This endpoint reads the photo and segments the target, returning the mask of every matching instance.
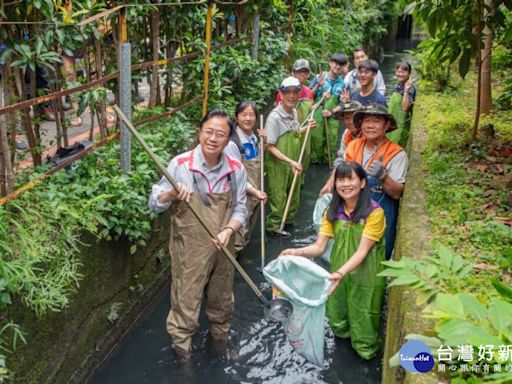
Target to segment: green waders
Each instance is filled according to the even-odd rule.
[[[245,226],[243,226],[241,230],[236,233],[235,242],[235,251],[237,252],[246,247],[250,240],[250,235],[257,217],[256,211],[259,204],[260,204],[260,200],[251,195],[247,194],[246,206],[248,211],[247,221]],[[261,157],[259,156],[250,160],[241,160],[247,172],[247,180],[254,188],[261,190],[260,173]]]
[[[316,128],[310,130],[310,134],[308,135],[308,139],[305,148],[302,161],[302,169],[301,178],[303,183],[305,178],[306,172],[310,162],[311,156],[311,134]],[[313,102],[312,100],[303,99],[299,103],[296,109],[297,110],[299,125],[301,125],[307,117],[310,112]],[[305,138],[305,133],[302,133],[301,144],[302,146]]]
[[[268,203],[270,211],[266,219],[266,226],[267,230],[275,230],[279,228],[284,212],[288,193],[290,189],[293,178],[293,171],[289,164],[277,159],[270,154],[265,160],[265,164],[267,179],[267,185]],[[297,132],[289,131],[280,136],[275,146],[286,156],[290,159],[297,161],[299,157],[301,145],[301,135]],[[301,183],[297,181],[288,214],[287,223],[293,222],[300,202]]]
[[[327,304],[327,315],[331,329],[336,336],[342,338],[350,337],[352,346],[357,353],[364,359],[372,359],[380,348],[380,339],[379,334],[381,313],[385,290],[385,278],[376,276],[383,268],[381,261],[385,261],[385,241],[382,239],[375,244],[362,263],[354,270],[345,276],[334,292],[329,298]],[[364,224],[341,220],[336,220],[334,226],[335,230],[333,250],[331,254],[331,272],[337,271],[357,250],[361,239]]]
[[[408,141],[411,123],[412,115],[411,111],[402,111],[402,101],[403,97],[399,92],[394,92],[391,97],[388,106],[388,112],[393,115],[397,123],[397,129],[386,134],[387,138],[392,141],[404,148],[406,148]]]
[[[316,123],[316,128],[311,131],[311,163],[321,163],[328,164],[328,152],[326,136],[326,129],[329,136],[329,144],[331,155],[331,161],[333,162],[336,157],[336,152],[339,146],[338,139],[338,133],[340,125],[338,120],[331,118],[333,117],[325,118],[322,115],[322,110],[325,109],[330,111],[337,106],[337,97],[332,96],[325,100],[325,106],[321,106],[315,111],[314,116]],[[321,99],[317,98],[316,103]]]

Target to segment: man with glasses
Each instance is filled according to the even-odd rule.
[[[220,110],[212,110],[201,120],[199,134],[199,144],[193,149],[177,156],[171,160],[167,169],[178,184],[178,189],[174,189],[164,176],[157,185],[153,186],[149,201],[150,208],[158,212],[171,208],[171,233],[170,238],[171,272],[171,309],[167,318],[167,329],[177,354],[183,358],[189,358],[192,338],[199,327],[199,314],[202,301],[205,295],[205,311],[210,323],[210,337],[216,341],[227,342],[230,325],[234,310],[233,284],[234,268],[220,250],[219,241],[233,251],[234,234],[244,225],[247,217],[246,200],[247,175],[242,164],[224,153],[233,127],[227,114]],[[203,220],[217,235],[217,239],[208,240],[208,234],[187,206],[192,204]]]

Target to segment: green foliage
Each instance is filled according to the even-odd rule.
[[[52,63],[61,61],[56,48],[59,47],[65,54],[73,55],[73,50],[83,45],[85,35],[93,34],[99,36],[98,29],[92,25],[80,28],[74,23],[86,17],[105,10],[106,6],[104,2],[87,0],[73,1],[73,9],[69,10],[62,6],[62,1],[50,0],[21,0],[0,8],[0,16],[8,21],[34,22],[28,27],[22,24],[9,24],[0,29],[0,39],[8,48],[4,54],[4,58],[13,56],[14,66],[28,65],[34,71],[35,65],[46,66],[53,70]]]
[[[504,364],[509,364],[509,357],[506,351],[506,346],[512,343],[512,304],[496,298],[483,302],[473,295],[463,293],[457,294],[448,294],[440,293],[435,298],[424,310],[424,315],[437,321],[435,327],[438,337],[427,337],[423,335],[410,334],[406,336],[406,340],[420,340],[426,343],[431,349],[435,358],[437,357],[436,351],[441,348],[452,347],[451,362],[442,362],[455,367],[466,362],[459,358],[461,353],[460,346],[471,346],[473,359],[469,364],[479,366],[479,372],[468,372],[464,373],[459,369],[452,370],[447,368],[444,370],[450,374],[452,383],[466,384],[487,382],[498,383],[508,383],[512,378],[512,372],[508,371],[501,373],[484,372],[483,365]],[[398,352],[390,360],[390,366],[399,366]],[[483,359],[478,355],[482,352]]]
[[[119,143],[110,143],[75,163],[71,169],[59,172],[12,203],[0,208],[0,311],[15,297],[40,314],[65,308],[81,277],[78,254],[83,232],[90,232],[100,239],[128,241],[132,254],[145,245],[150,236],[150,224],[155,215],[147,208],[147,196],[151,186],[160,176],[149,158],[137,144],[133,144],[132,173],[124,174],[119,168]],[[287,23],[288,4],[283,1],[272,0],[246,3],[243,9],[260,10],[262,17],[259,56],[257,60],[250,59],[250,42],[214,50],[211,57],[209,92],[209,106],[223,108],[230,114],[240,100],[253,100],[261,108],[267,106],[277,87],[286,74],[281,64],[288,50],[285,29],[278,29]],[[15,25],[0,29],[0,38],[8,47],[3,57],[10,56],[16,66],[27,65],[33,69],[37,65],[52,67],[59,59],[57,47],[70,56],[76,49],[100,40],[103,34],[95,23],[79,27],[78,22],[105,9],[105,3],[92,0],[72,1],[73,8],[69,9],[52,0],[22,0],[9,7],[0,8],[0,17],[14,21],[43,21],[49,24],[30,24],[28,40],[24,40],[25,29]],[[296,3],[293,55],[304,56],[315,62],[324,64],[331,52],[350,49],[362,44],[370,46],[384,33],[394,11],[391,0],[363,0],[355,2],[349,16],[343,13],[344,2],[300,0]],[[204,50],[205,5],[194,7],[159,7],[160,18],[172,22],[160,24],[161,39],[169,45],[161,48],[161,58]],[[200,104],[196,103],[172,117],[144,125],[138,130],[165,164],[174,155],[190,146],[200,117]],[[169,99],[174,106],[202,93],[204,56],[194,60],[174,63],[166,67],[166,84],[173,93]],[[138,42],[133,48],[134,63],[152,59],[151,40],[148,36],[149,15],[157,8],[145,7],[129,7],[127,13],[131,39]],[[111,90],[116,86],[110,83],[81,94],[79,113],[105,99],[107,87]],[[24,338],[14,324],[0,332],[0,346],[14,345]],[[103,66],[106,74],[115,71],[114,46],[103,43]],[[21,185],[44,173],[48,166],[17,176],[17,184]],[[234,8],[217,6],[214,11],[214,22],[219,26]],[[135,114],[134,120],[165,112],[163,107],[150,111],[145,110]],[[0,355],[0,379],[7,374],[4,357]],[[214,31],[213,43],[225,41],[225,36]],[[112,307],[108,319],[114,322],[118,308]],[[136,75],[149,76],[151,69]],[[116,15],[104,18],[111,21]],[[296,41],[304,35],[305,41]]]
[[[395,278],[388,286],[409,286],[419,292],[416,301],[417,305],[423,305],[433,298],[439,292],[458,292],[465,284],[465,280],[472,274],[472,269],[470,265],[465,264],[461,256],[455,255],[448,249],[444,247],[439,247],[436,257],[428,257],[423,259],[417,260],[406,257],[402,257],[399,261],[386,261],[382,263],[388,268],[379,273],[379,276],[391,277]]]
[[[133,158],[133,172],[128,175],[121,171],[119,165],[119,143],[100,148],[94,153],[75,163],[73,170],[59,172],[49,181],[22,195],[16,200],[0,208],[0,246],[2,253],[0,260],[0,310],[10,303],[13,294],[38,314],[61,310],[67,306],[70,294],[75,292],[81,278],[79,252],[83,230],[109,240],[125,239],[132,244],[131,253],[136,252],[137,247],[145,245],[150,235],[150,222],[154,215],[147,207],[147,195],[151,185],[160,177],[151,161],[139,146],[134,145]],[[172,118],[146,125],[141,131],[149,144],[165,162],[169,160],[169,156],[184,149],[188,144],[195,127],[181,112]],[[0,338],[0,345],[7,342]]]
[[[98,109],[98,103],[102,101],[105,102],[107,101],[107,92],[106,88],[102,87],[94,88],[83,92],[79,97],[77,97],[80,102],[76,114],[80,117],[87,107],[96,110]]]
[[[452,346],[454,353],[452,360],[454,365],[464,363],[457,360],[457,345],[473,345],[476,353],[480,345],[494,345],[495,357],[499,355],[498,346],[512,344],[512,286],[510,276],[512,260],[512,229],[496,218],[509,217],[511,208],[508,195],[506,174],[511,171],[510,161],[500,148],[512,138],[509,126],[511,111],[493,114],[490,119],[496,131],[496,138],[470,143],[469,136],[471,112],[468,100],[473,97],[475,85],[474,75],[470,74],[466,82],[458,84],[457,88],[434,94],[422,93],[415,114],[415,121],[427,137],[422,160],[424,171],[423,185],[427,193],[427,209],[430,215],[432,244],[437,250],[437,256],[418,260],[403,258],[397,262],[385,262],[387,268],[381,274],[395,278],[390,285],[404,285],[417,291],[417,303],[426,305],[423,315],[436,321],[430,345],[434,353],[440,344]],[[445,370],[452,383],[511,382],[512,372],[497,374],[483,372],[482,365],[488,361],[474,361],[480,368],[480,373]],[[393,363],[397,363],[398,356],[393,356]],[[414,339],[419,339],[419,335],[412,335]]]
[[[495,102],[499,109],[504,110],[510,110],[512,107],[512,79],[508,78],[510,79],[506,79],[504,84],[504,88],[501,94],[496,100]]]
[[[445,1],[422,0],[414,2],[414,18],[424,24],[431,37],[430,46],[432,58],[440,63],[452,63],[459,60],[459,74],[464,78],[468,72],[470,63],[478,54],[476,28],[477,24],[482,32],[487,25],[498,32],[506,34],[510,28],[507,24],[503,5],[506,1],[500,0],[495,1],[493,12],[485,12],[484,2],[480,0],[476,2],[468,0],[451,0]],[[413,0],[405,0],[404,4],[412,4]],[[453,20],[459,20],[461,23],[454,23]],[[477,14],[479,5],[481,14]]]
[[[132,147],[132,172],[126,175],[119,167],[119,143],[111,142],[73,164],[72,169],[58,172],[51,178],[4,207],[0,207],[0,248],[2,252],[0,260],[0,310],[10,303],[14,295],[39,314],[49,311],[58,311],[65,308],[81,277],[78,253],[83,232],[89,232],[101,239],[128,241],[132,253],[145,246],[151,234],[151,222],[156,214],[148,210],[147,201],[149,189],[161,177],[152,161],[136,142]],[[260,107],[266,106],[274,88],[281,80],[285,73],[280,64],[286,52],[283,36],[270,32],[263,34],[261,41],[261,56],[258,62],[249,58],[249,43],[217,50],[212,56],[212,73],[210,85],[210,105],[223,108],[231,113],[240,99],[255,100]],[[191,145],[200,117],[200,104],[196,103],[171,117],[143,125],[138,129],[150,147],[166,163],[176,154],[183,151]],[[200,92],[202,85],[202,58],[181,66],[180,71],[187,70],[191,83],[185,89],[196,89],[195,97]],[[82,94],[81,110],[105,99],[106,89],[98,88]],[[17,183],[23,184],[37,177],[49,167],[45,166],[18,176]],[[134,121],[165,112],[164,108],[160,107],[151,111],[144,110],[134,114]],[[115,321],[117,307],[108,314],[109,321]],[[226,88],[220,85],[232,79],[239,80]],[[5,368],[0,363],[0,374],[8,374]],[[0,344],[8,341],[0,338]]]
[[[95,207],[102,197],[80,202],[76,207],[63,202],[50,192],[46,193],[41,191],[40,194],[26,194],[17,201],[11,203],[7,206],[8,210],[2,209],[2,225],[0,229],[0,238],[10,244],[17,244],[16,248],[3,254],[3,272],[7,285],[8,291],[19,296],[24,302],[39,314],[51,310],[60,310],[68,304],[68,294],[74,290],[81,276],[78,271],[80,264],[78,260],[71,256],[78,250],[80,229],[85,228],[93,230]],[[45,207],[40,207],[40,201],[46,201]],[[47,200],[38,200],[43,197]]]
[[[350,7],[347,11],[345,1],[321,1],[302,0],[295,2],[294,23],[294,39],[292,49],[292,59],[307,58],[312,64],[313,72],[317,72],[319,65],[324,67],[333,53],[342,51],[350,57],[352,50],[360,46],[364,46],[370,54],[375,55],[380,48],[378,45],[381,39],[388,31],[397,14],[393,1],[385,0],[370,1],[366,0],[355,1],[350,3]]]
[[[251,60],[247,49],[245,57],[241,59],[237,65],[236,63],[233,75],[235,77],[240,70],[240,76],[233,86],[231,94],[238,100],[244,99],[253,101],[261,108],[265,107],[269,103],[269,98],[274,96],[275,90],[282,80],[286,75],[283,66],[275,66],[275,62],[282,62],[286,52],[286,45],[283,38],[270,32],[262,36],[260,43],[260,51],[258,61]],[[226,63],[231,61],[234,56],[226,55],[224,59]],[[222,98],[216,97],[214,101],[223,102]],[[234,106],[225,109],[232,111],[234,110]]]
[[[496,279],[492,279],[492,284],[496,290],[501,296],[504,299],[509,302],[512,302],[512,287],[501,282]]]
[[[26,343],[24,335],[22,331],[18,325],[11,322],[8,322],[0,328],[0,383],[3,383],[5,379],[9,377],[10,372],[6,365],[6,357],[3,353],[11,353],[15,351],[19,342]]]
[[[436,47],[432,40],[426,40],[419,43],[417,49],[412,55],[418,60],[415,68],[423,83],[432,83],[435,91],[440,92],[446,89],[449,84],[450,78],[450,63],[442,62],[433,54]]]

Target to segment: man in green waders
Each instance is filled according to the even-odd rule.
[[[411,78],[411,65],[407,62],[401,62],[397,64],[395,73],[398,82],[390,99],[388,106],[388,110],[394,117],[397,123],[397,129],[386,134],[389,140],[394,142],[404,148],[406,148],[408,141],[411,123],[413,106],[416,95],[416,91]]]
[[[234,310],[234,298],[233,294],[234,268],[227,258],[220,250],[219,240],[233,252],[233,241],[235,233],[245,224],[247,216],[246,199],[247,174],[242,164],[223,152],[229,141],[230,135],[233,129],[228,115],[223,111],[213,109],[201,120],[199,132],[199,145],[192,149],[173,158],[167,167],[168,171],[178,184],[178,189],[174,189],[164,176],[157,185],[153,186],[149,201],[150,208],[158,212],[171,209],[171,230],[169,247],[171,258],[171,308],[167,318],[166,326],[176,352],[181,357],[187,359],[190,354],[192,337],[199,328],[199,315],[202,301],[205,296],[205,311],[208,318],[211,338],[222,343],[227,342],[230,325]],[[187,205],[193,206],[205,222],[217,235],[218,240],[211,240],[208,234]]]
[[[313,107],[313,95],[309,87],[305,83],[309,78],[311,73],[309,60],[299,59],[295,61],[293,68],[293,76],[299,80],[302,86],[298,103],[296,108],[298,117],[299,125],[302,125]],[[304,182],[306,173],[308,168],[311,156],[311,135],[308,135],[307,141],[302,161],[302,183]],[[302,135],[302,140],[306,139],[305,135]]]
[[[270,212],[266,220],[266,226],[268,231],[275,231],[279,229],[284,212],[287,198],[295,172],[302,173],[302,165],[297,162],[300,154],[302,139],[301,134],[306,132],[307,126],[300,130],[296,108],[299,98],[301,87],[300,80],[291,76],[283,80],[280,87],[282,102],[271,111],[267,118],[265,126],[267,133],[267,139],[269,156],[265,163],[267,176],[267,190]],[[293,222],[300,200],[300,181],[295,187],[286,223]],[[310,125],[314,127],[314,122]]]
[[[299,101],[296,107],[299,124],[301,125],[307,117],[311,110],[313,105],[313,95],[310,88],[305,84],[311,74],[311,70],[309,61],[305,59],[299,59],[294,62],[292,69],[292,75],[298,79],[301,84],[301,88],[299,96]],[[304,182],[304,177],[306,173],[310,160],[311,135],[309,135],[307,144],[306,145],[302,161],[302,182]],[[278,93],[276,99],[276,105],[279,105],[282,99],[280,91]],[[303,135],[303,139],[305,139],[305,135]]]
[[[311,162],[328,164],[330,159],[334,159],[337,147],[338,132],[340,127],[339,121],[332,118],[329,114],[338,104],[341,95],[345,88],[344,77],[348,70],[348,60],[346,56],[340,52],[331,56],[329,63],[329,71],[321,73],[314,78],[309,86],[314,94],[315,102],[319,102],[323,95],[325,98],[324,105],[315,111],[314,118],[317,124],[317,128],[312,132],[311,143]]]

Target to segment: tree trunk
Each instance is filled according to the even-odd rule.
[[[94,130],[95,126],[94,122],[95,114],[95,109],[92,105],[90,108],[90,120],[89,139],[91,141],[93,141],[94,137]]]
[[[40,153],[43,149],[42,147],[41,136],[40,131],[41,119],[35,118],[32,125],[35,139],[35,143],[38,148],[37,149],[39,159],[39,163],[36,165],[41,165],[41,157]],[[30,71],[30,98],[36,98],[37,94],[36,81],[36,72],[31,70]]]
[[[22,119],[28,142],[29,150],[31,154],[34,166],[38,166],[41,165],[41,156],[36,149],[36,141],[35,136],[32,125],[29,112],[29,108],[22,109]],[[16,75],[15,78],[19,95],[20,100],[26,100],[26,90],[24,81],[23,70],[18,68],[16,71]]]
[[[11,59],[7,57],[6,63],[2,67],[3,72],[2,76],[4,87],[4,103],[8,105],[19,100],[15,95],[15,88],[14,76],[11,67]],[[17,133],[18,120],[18,116],[15,111],[6,115],[6,119],[8,131],[7,131],[9,140],[8,142],[10,149],[11,154],[10,161],[13,165],[15,161],[15,140]]]
[[[156,10],[151,12],[151,18],[150,27],[152,47],[152,60],[155,61],[159,59],[159,12],[160,11]],[[159,85],[159,75],[158,66],[152,66],[152,75],[151,79],[149,100],[148,104],[148,108],[154,108],[157,102]]]
[[[84,54],[83,58],[84,62],[86,80],[88,83],[92,81],[91,73],[92,69],[91,56],[89,52],[89,45],[85,44],[83,50]],[[94,132],[95,124],[94,120],[95,116],[95,110],[94,106],[90,106],[90,119],[89,140],[93,142],[94,136]],[[113,44],[116,46],[117,48],[117,44]],[[98,125],[99,123],[99,117],[98,119]]]
[[[481,27],[482,17],[481,4],[481,0],[476,0],[477,22],[476,30],[477,36],[477,50],[478,54],[477,59],[477,72],[478,76],[477,85],[476,109],[474,123],[471,136],[471,140],[475,141],[477,138],[479,124],[480,112],[480,105],[482,85],[482,53],[481,44],[482,32]]]
[[[62,135],[61,118],[62,114],[61,113],[62,105],[61,98],[52,100],[52,106],[54,111],[56,128],[56,142],[57,148],[62,148]],[[56,62],[53,66],[53,76],[55,81],[50,82],[49,87],[51,92],[59,91],[61,89],[59,80],[59,72],[58,65]]]
[[[259,44],[260,34],[260,15],[259,10],[254,14],[253,18],[252,33],[252,43],[251,58],[255,61],[258,57]]]
[[[294,0],[290,0],[289,3],[288,27],[287,36],[287,54],[285,58],[285,68],[290,69],[290,61],[291,55],[293,27],[294,5]]]
[[[481,51],[482,68],[481,71],[481,86],[480,105],[482,114],[490,114],[492,107],[492,99],[491,76],[492,72],[491,67],[492,50],[493,36],[494,32],[487,20],[493,17],[495,12],[495,5],[494,0],[485,0],[484,16],[485,26],[483,30],[484,46]]]
[[[10,148],[8,138],[8,132],[7,115],[0,115],[0,192],[3,197],[13,191],[14,187],[14,176],[12,166]],[[6,65],[2,67],[2,85],[0,85],[0,108],[4,107],[9,99],[9,91],[7,88],[9,83],[8,78],[9,74],[8,68],[11,63],[6,63]]]
[[[104,101],[100,101],[98,104],[98,113],[97,114],[99,118],[100,136],[102,140],[107,137],[106,118],[106,105]],[[103,77],[102,58],[102,49],[100,40],[96,38],[95,45],[95,62],[97,74],[98,79]]]
[[[174,66],[174,64],[167,65],[167,73],[166,84],[165,95],[164,106],[167,108],[171,106],[172,97],[173,95],[173,91],[172,87],[174,70]],[[170,41],[166,46],[166,57],[169,59],[174,57],[176,53],[176,49],[175,47],[176,43],[174,41]]]
[[[236,19],[235,20],[235,33],[236,37],[239,37],[241,33],[242,29],[242,10],[240,6],[237,6],[234,11]]]

